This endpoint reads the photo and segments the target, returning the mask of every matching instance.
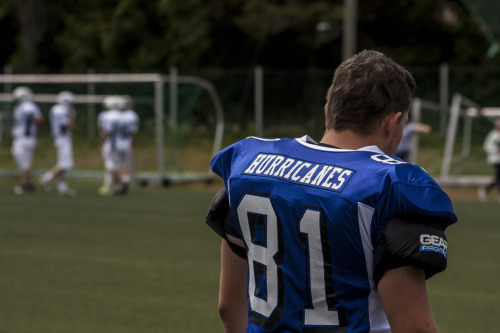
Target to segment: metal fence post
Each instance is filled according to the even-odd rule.
[[[254,91],[255,125],[255,132],[256,136],[263,137],[263,70],[262,66],[256,66],[254,70],[254,78],[255,76],[254,85]]]

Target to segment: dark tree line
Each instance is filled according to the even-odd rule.
[[[343,0],[184,0],[180,1],[162,0],[0,0],[0,65],[11,64],[14,72],[82,72],[92,67],[98,71],[165,71],[172,66],[184,69],[222,67],[227,68],[246,67],[258,64],[272,68],[330,68],[340,63],[342,42]],[[500,56],[486,57],[488,44],[468,12],[460,0],[395,0],[391,1],[359,1],[357,46],[359,50],[369,48],[381,50],[406,66],[435,65],[445,62],[456,65],[500,65]]]

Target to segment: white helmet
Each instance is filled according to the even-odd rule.
[[[61,104],[65,104],[68,105],[73,103],[74,101],[74,95],[72,92],[68,91],[62,91],[57,95],[56,100],[56,102]]]
[[[13,97],[15,101],[23,102],[26,101],[30,101],[32,98],[32,94],[33,94],[31,89],[25,86],[18,86],[20,87],[15,88],[13,92]]]
[[[103,103],[105,109],[110,110],[118,110],[120,106],[120,97],[118,96],[114,96],[114,95],[112,96],[108,96],[104,98]]]
[[[130,106],[130,98],[127,94],[126,96],[117,96],[119,99],[119,109],[122,110],[127,110]]]
[[[103,100],[103,105],[105,109],[109,109],[110,108],[110,104],[112,97],[113,96],[106,96]]]

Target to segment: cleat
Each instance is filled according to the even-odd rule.
[[[128,185],[122,185],[122,186],[114,191],[114,195],[126,195],[128,191]]]
[[[22,195],[26,193],[33,193],[35,190],[35,188],[33,184],[27,184],[25,185],[19,185],[14,187],[14,193],[18,195]]]
[[[98,194],[101,196],[112,196],[113,194],[113,193],[110,188],[104,187],[100,187],[98,190]]]
[[[25,185],[22,185],[23,191],[26,192],[33,192],[35,191],[35,187],[33,183],[29,183]]]
[[[24,190],[22,186],[18,185],[19,186],[15,186],[14,189],[15,190],[13,190],[16,195],[20,195],[24,194]]]

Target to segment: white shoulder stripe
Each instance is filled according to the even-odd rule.
[[[271,139],[263,138],[254,136],[250,136],[246,138],[249,139],[255,139],[261,141],[279,141],[282,139],[278,138]]]

